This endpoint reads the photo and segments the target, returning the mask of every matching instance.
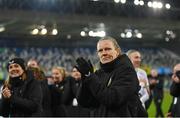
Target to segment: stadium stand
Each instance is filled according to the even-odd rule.
[[[29,48],[9,48],[5,47],[7,48],[0,48],[1,53],[0,54],[0,65],[2,69],[0,71],[1,71],[0,75],[1,79],[5,79],[6,75],[4,71],[5,71],[6,67],[5,67],[7,60],[8,60],[13,57],[21,57],[25,59],[25,60],[34,59],[38,60],[39,63],[42,67],[48,76],[50,73],[50,71],[53,66],[60,66],[65,67],[69,72],[72,68],[72,67],[75,63],[75,59],[80,56],[82,56],[91,60],[93,64],[97,65],[98,61],[98,59],[96,55],[96,50],[93,48],[60,48],[56,47],[52,48],[37,48],[33,47]],[[151,68],[162,68],[162,67],[171,69],[173,65],[179,62],[180,61],[180,57],[176,54],[166,49],[160,48],[139,48],[139,49],[142,53],[143,58],[142,56],[143,65],[149,66]],[[167,71],[168,75],[171,71]],[[123,49],[124,53],[126,49]]]

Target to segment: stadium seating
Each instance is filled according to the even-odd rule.
[[[2,69],[0,70],[2,74],[0,74],[1,75],[1,79],[5,79],[7,74],[5,65],[9,59],[16,56],[19,57],[23,58],[27,61],[30,59],[36,59],[44,70],[46,75],[49,75],[52,67],[55,66],[60,66],[65,67],[67,71],[70,71],[75,64],[75,62],[76,58],[81,56],[91,60],[94,65],[98,65],[98,59],[96,54],[96,50],[93,48],[61,48],[57,47],[51,48],[37,48],[33,47],[29,48],[11,48],[3,47],[5,48],[0,48],[0,65]],[[153,68],[165,67],[172,68],[172,66],[179,62],[180,62],[180,57],[174,53],[166,49],[154,48],[140,48],[136,50],[139,50],[142,54],[143,59],[142,60],[144,65],[147,65]],[[127,51],[129,49],[123,48],[123,52]]]

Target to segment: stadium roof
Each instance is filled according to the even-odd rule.
[[[163,7],[167,3],[171,4],[171,9],[153,9],[148,7],[147,4],[150,0],[144,0],[144,5],[134,5],[134,0],[126,0],[126,4],[116,3],[115,4],[114,0],[30,0],[0,0],[0,37],[46,37],[59,39],[60,38],[73,38],[78,39],[83,38],[96,37],[95,35],[102,31],[104,35],[108,35],[119,38],[124,39],[130,40],[134,38],[155,40],[161,39],[169,41],[170,40],[178,40],[179,38],[178,34],[180,34],[180,2],[177,0],[166,0],[162,1]],[[43,30],[45,27],[47,34],[43,35],[33,35],[31,34],[34,29]],[[51,35],[53,29],[57,29],[58,33],[55,35]]]

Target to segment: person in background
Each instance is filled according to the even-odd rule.
[[[46,76],[47,81],[48,85],[53,85],[54,84],[53,77],[51,76]]]
[[[149,88],[149,84],[146,72],[142,69],[140,68],[141,60],[141,55],[139,51],[135,50],[129,50],[127,53],[127,54],[131,61],[136,71],[138,77],[139,83],[139,84],[141,87],[140,91],[139,92],[140,99],[142,103],[142,104],[146,110],[145,106],[145,102],[149,99],[150,92]]]
[[[169,109],[169,114],[168,112],[167,117],[180,117],[180,63],[179,63],[175,65],[173,69],[172,82],[173,80],[173,82],[170,88],[170,93],[173,97],[173,100]]]
[[[72,105],[73,97],[74,99],[73,94],[71,88],[69,79],[65,79],[66,77],[66,72],[64,68],[60,67],[53,67],[52,70],[52,75],[54,83],[55,84],[49,85],[49,86],[51,93],[52,102],[52,106],[53,116],[67,116],[67,107],[65,106],[69,106]]]
[[[37,80],[34,79],[33,73],[30,72],[32,71],[28,71],[26,65],[25,66],[25,61],[21,58],[14,58],[10,60],[7,65],[7,69],[9,77],[6,81],[3,87],[2,94],[2,103],[1,107],[2,107],[0,114],[1,116],[6,117],[24,117],[41,116],[42,108],[41,104],[42,100],[42,92],[40,84]]]
[[[76,67],[81,74],[82,78],[82,86],[78,96],[78,104],[84,107],[89,109],[89,116],[96,117],[125,117],[136,116],[137,107],[137,103],[139,99],[138,94],[139,89],[139,85],[136,73],[132,64],[128,57],[124,54],[122,54],[120,47],[115,39],[111,37],[105,37],[101,39],[100,39],[97,44],[97,53],[100,60],[100,69],[94,72],[93,65],[88,61],[81,57],[79,57],[76,61],[77,64]]]
[[[48,86],[48,82],[43,71],[44,70],[41,70],[39,66],[37,61],[33,59],[32,59],[28,61],[27,65],[28,69],[32,71],[36,80],[37,80],[41,83],[42,95],[43,95],[42,104],[43,111],[41,116],[44,117],[52,116],[51,100],[51,96],[50,91]]]
[[[68,115],[66,116],[71,117],[87,117],[88,115],[88,110],[84,108],[80,105],[78,103],[77,98],[79,91],[81,87],[82,82],[81,79],[81,73],[77,70],[78,69],[74,66],[69,77],[65,78],[70,80],[70,84],[72,92],[73,98],[72,105],[67,106],[68,111]]]
[[[34,59],[30,59],[27,63],[28,68],[29,67],[36,68],[40,68],[38,62]]]
[[[71,81],[71,85],[74,96],[73,103],[72,105],[74,106],[78,106],[78,103],[76,98],[77,98],[78,91],[80,87],[81,83],[81,74],[74,66],[71,73],[72,80]]]
[[[151,76],[149,78],[150,85],[152,93],[152,99],[154,99],[154,101],[156,108],[156,117],[164,117],[161,106],[162,106],[163,97],[164,95],[163,88],[164,82],[163,77],[159,75],[157,70],[156,69],[152,69],[151,72]]]

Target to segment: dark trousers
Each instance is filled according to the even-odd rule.
[[[164,117],[161,107],[162,103],[162,98],[154,98],[154,102],[156,107],[156,117],[160,117],[158,116],[163,117]]]

